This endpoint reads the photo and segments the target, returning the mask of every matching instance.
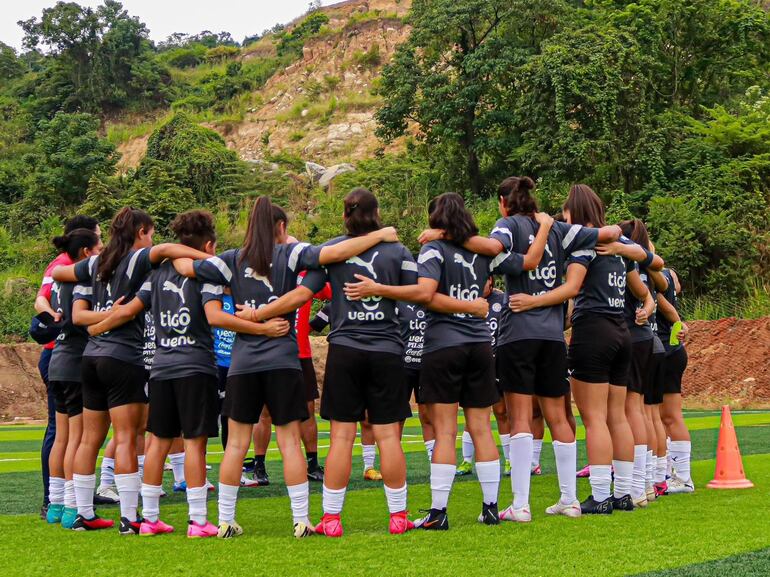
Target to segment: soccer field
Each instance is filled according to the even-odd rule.
[[[687,413],[693,439],[693,472],[697,493],[665,497],[643,511],[577,519],[547,517],[543,510],[559,496],[550,445],[543,449],[543,476],[532,479],[532,524],[485,527],[476,522],[482,494],[474,478],[458,478],[449,504],[451,531],[444,533],[415,532],[395,537],[387,534],[387,509],[380,483],[367,483],[360,479],[361,460],[354,460],[354,472],[343,515],[346,536],[338,540],[313,538],[297,541],[291,537],[291,519],[276,450],[268,454],[272,486],[241,490],[237,516],[246,534],[233,541],[185,539],[186,505],[183,495],[172,495],[161,502],[163,518],[177,528],[177,534],[152,538],[120,537],[117,532],[77,533],[46,525],[36,517],[41,498],[38,456],[42,427],[0,426],[0,549],[4,561],[2,575],[362,575],[542,575],[601,576],[610,575],[755,576],[770,574],[770,494],[770,413],[738,413],[734,416],[747,474],[755,484],[755,489],[722,492],[704,489],[714,472],[714,456],[719,423],[718,413]],[[414,515],[429,504],[428,466],[416,419],[408,421],[404,442],[409,468],[409,506]],[[211,478],[214,482],[222,448],[216,441],[210,444]],[[320,485],[312,486],[311,517],[318,520],[321,513]],[[510,499],[510,481],[502,479],[499,503],[504,507]],[[328,425],[321,422],[321,456],[328,441]],[[117,507],[101,507],[100,515],[117,519]],[[209,498],[210,518],[216,519],[216,497]],[[580,497],[588,495],[587,481],[579,481]],[[586,458],[581,445],[579,463]],[[166,487],[170,492],[171,478],[166,477]]]

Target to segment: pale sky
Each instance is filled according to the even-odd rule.
[[[256,34],[279,23],[287,23],[307,10],[310,0],[122,0],[122,4],[131,16],[137,16],[149,27],[151,39],[157,42],[164,41],[172,32],[197,33],[205,29],[214,32],[229,31],[237,42],[241,42],[245,36]],[[0,0],[0,41],[18,49],[22,47],[23,32],[16,22],[34,16],[40,18],[44,8],[54,6],[57,0]],[[79,5],[95,7],[102,3],[97,0],[75,0]],[[338,0],[322,0],[323,5],[333,4]]]

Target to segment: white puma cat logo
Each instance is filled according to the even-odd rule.
[[[454,253],[454,261],[456,264],[460,264],[465,268],[469,270],[474,280],[477,281],[477,277],[476,273],[474,269],[475,262],[478,255],[474,254],[472,259],[470,263],[466,261],[462,254],[458,253]]]
[[[186,304],[184,293],[184,287],[189,278],[185,278],[182,283],[178,288],[175,284],[168,280],[164,281],[162,289],[164,291],[169,291],[175,293],[181,300],[182,304]]]
[[[257,274],[250,266],[245,269],[244,276],[246,278],[252,278],[263,283],[267,287],[270,292],[274,292],[273,286],[270,282],[269,278],[265,276]]]
[[[363,260],[358,256],[354,256],[346,261],[347,264],[353,264],[365,268],[370,274],[373,279],[377,279],[377,275],[374,269],[373,263],[380,252],[376,251],[372,256],[371,260],[367,262]]]
[[[546,242],[544,250],[551,258],[552,259],[554,258],[553,254],[547,242]],[[535,238],[535,236],[530,234],[529,237],[529,243],[531,246],[534,242]]]
[[[112,298],[111,287],[109,283],[107,283],[106,286],[106,291],[109,298],[110,299]]]

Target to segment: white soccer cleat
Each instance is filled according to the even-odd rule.
[[[293,534],[296,539],[301,539],[309,537],[315,534],[314,525],[308,520],[310,519],[306,519],[301,521],[295,522],[293,526]]]
[[[572,518],[579,518],[582,514],[580,504],[577,500],[569,504],[563,504],[560,499],[557,503],[547,508],[546,513],[550,515],[563,515]]]
[[[672,478],[668,480],[668,488],[667,490],[668,494],[681,494],[694,493],[695,489],[694,484],[692,480],[684,481],[676,477],[672,477]]]
[[[656,500],[657,496],[655,490],[654,485],[647,485],[646,488],[646,495],[648,503],[650,503]]]
[[[96,496],[101,499],[101,503],[110,502],[116,504],[120,502],[120,498],[114,486],[110,485],[111,486],[100,486],[96,492]]]
[[[512,505],[500,513],[499,517],[501,521],[509,521],[523,523],[527,523],[531,521],[532,518],[529,504],[515,510]]]
[[[646,493],[639,498],[633,499],[633,504],[635,508],[644,508],[648,507],[649,503]]]
[[[249,478],[244,475],[243,474],[241,478],[240,485],[243,487],[257,487],[259,486],[259,482],[253,479]]]

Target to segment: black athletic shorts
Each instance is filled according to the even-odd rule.
[[[405,388],[404,392],[406,396],[407,402],[411,402],[412,394],[414,394],[415,402],[418,404],[422,404],[420,389],[420,372],[422,371],[413,368],[405,367]]]
[[[404,392],[405,372],[402,354],[368,351],[340,345],[329,344],[321,406],[321,415],[323,419],[344,422],[357,422],[368,418],[369,424],[390,424],[399,422],[411,416],[411,408]]]
[[[69,417],[74,417],[82,414],[83,409],[82,386],[80,382],[74,381],[51,381],[50,385],[54,393],[55,409],[57,413],[65,414]]]
[[[653,345],[654,339],[632,342],[632,354],[626,383],[630,392],[645,395],[652,390],[652,382],[650,381],[653,355]]]
[[[305,397],[305,386],[301,370],[291,369],[275,369],[265,371],[228,376],[225,398],[222,414],[238,422],[253,424],[258,423],[263,409],[266,406],[275,425],[280,426],[296,421],[302,421],[308,419],[307,404]]]
[[[682,384],[682,378],[688,364],[688,355],[685,347],[681,346],[673,351],[666,355],[664,371],[664,394],[681,394]]]
[[[665,353],[662,352],[653,354],[651,360],[648,372],[647,382],[644,395],[644,401],[646,405],[657,405],[662,404],[664,392],[665,372]]]
[[[109,357],[84,357],[82,361],[82,392],[83,408],[98,411],[106,411],[112,408],[134,403],[147,403],[145,392],[145,370],[143,365],[135,365]]]
[[[497,348],[497,375],[499,379],[500,389],[504,392],[553,398],[561,397],[569,391],[569,384],[566,378],[567,372],[567,354],[565,342],[560,341],[533,339],[514,341]]]
[[[420,390],[423,402],[427,404],[438,403],[447,404],[458,403],[464,408],[484,408],[493,406],[499,399],[496,383],[495,364],[490,343],[471,343],[465,345],[450,347],[423,354],[421,364]]]
[[[218,436],[218,404],[217,377],[206,374],[195,374],[187,377],[163,380],[151,380],[149,384],[149,413],[147,429],[159,438],[170,439],[182,436],[186,439]]]
[[[632,346],[628,328],[622,315],[615,316],[596,314],[580,316],[573,324],[571,340],[568,353],[568,364],[571,376],[578,380],[590,383],[609,383],[613,385],[626,386],[632,353]]]
[[[305,400],[309,403],[319,398],[319,393],[317,377],[312,358],[299,358],[305,386]]]

